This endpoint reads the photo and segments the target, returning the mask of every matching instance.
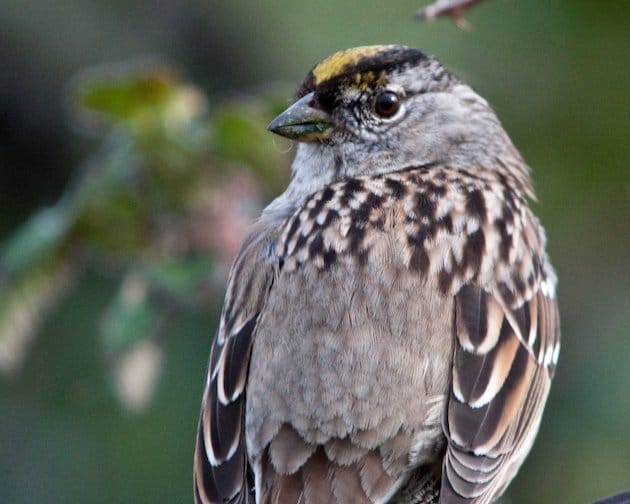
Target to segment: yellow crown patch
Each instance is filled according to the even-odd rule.
[[[338,75],[342,74],[347,68],[357,65],[362,59],[375,56],[396,46],[386,45],[374,45],[372,46],[362,46],[338,52],[327,58],[315,67],[312,71],[316,85],[333,78]]]

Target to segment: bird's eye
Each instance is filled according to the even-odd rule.
[[[378,95],[376,98],[374,106],[375,112],[382,117],[386,118],[391,117],[399,110],[400,106],[400,101],[399,97],[395,92],[389,91],[385,91]]]

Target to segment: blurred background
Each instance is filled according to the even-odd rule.
[[[534,208],[548,231],[550,254],[558,272],[563,341],[560,363],[537,443],[503,502],[510,503],[587,503],[630,486],[630,196],[629,3],[624,1],[546,0],[484,2],[465,16],[473,28],[463,32],[447,20],[421,25],[412,19],[419,2],[286,1],[249,2],[112,0],[0,1],[0,355],[0,502],[192,502],[192,452],[202,385],[227,271],[246,224],[286,183],[290,147],[265,132],[265,123],[288,103],[296,86],[312,65],[338,49],[374,43],[406,43],[433,53],[489,100],[533,170],[539,201]]]

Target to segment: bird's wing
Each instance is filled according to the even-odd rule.
[[[550,284],[542,280],[530,299],[516,309],[506,306],[499,294],[493,294],[477,286],[464,285],[455,297],[454,325],[457,341],[454,355],[451,388],[445,423],[448,446],[443,466],[442,502],[478,504],[491,502],[499,496],[513,477],[530,449],[536,434],[556,363],[559,349],[559,319],[556,302]]]
[[[273,283],[274,265],[267,259],[266,249],[270,246],[260,223],[252,231],[244,243],[231,271],[219,329],[211,351],[208,372],[203,396],[194,457],[194,490],[195,500],[198,504],[223,503],[227,502],[240,503],[249,502],[251,487],[248,483],[248,473],[244,429],[245,405],[245,392],[250,356],[257,319]]]

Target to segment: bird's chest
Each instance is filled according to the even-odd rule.
[[[413,431],[429,428],[439,429],[450,373],[453,343],[452,328],[453,298],[440,292],[438,277],[411,267],[406,235],[399,224],[400,215],[393,209],[384,209],[382,226],[364,232],[363,239],[351,238],[342,249],[343,221],[320,231],[319,238],[298,238],[292,255],[288,254],[276,280],[258,324],[250,366],[247,407],[247,438],[262,449],[282,423],[290,423],[307,442],[322,443],[331,438],[343,438],[358,431],[374,427],[376,438],[388,439],[404,426]]]
[[[404,426],[414,432],[440,430],[452,362],[453,346],[453,296],[461,284],[492,276],[493,263],[487,251],[496,232],[488,226],[489,204],[476,193],[461,188],[454,190],[406,173],[376,178],[351,180],[325,189],[314,195],[286,223],[275,248],[281,264],[256,330],[250,366],[246,417],[248,442],[252,451],[261,450],[284,423],[291,424],[306,441],[320,444],[331,438],[343,438],[361,429],[375,429],[375,439],[388,439]]]
[[[503,254],[503,262],[512,263],[519,248],[519,238],[522,226],[514,200],[506,202],[501,185],[461,177],[458,173],[446,171],[433,174],[412,171],[350,180],[330,186],[315,194],[286,223],[276,246],[278,256],[282,258],[284,272],[291,272],[306,265],[320,271],[328,270],[338,262],[343,262],[351,268],[364,266],[368,263],[385,267],[395,266],[419,277],[421,281],[435,281],[444,296],[453,296],[464,283],[472,281],[483,286],[489,284],[496,276],[495,267]]]

